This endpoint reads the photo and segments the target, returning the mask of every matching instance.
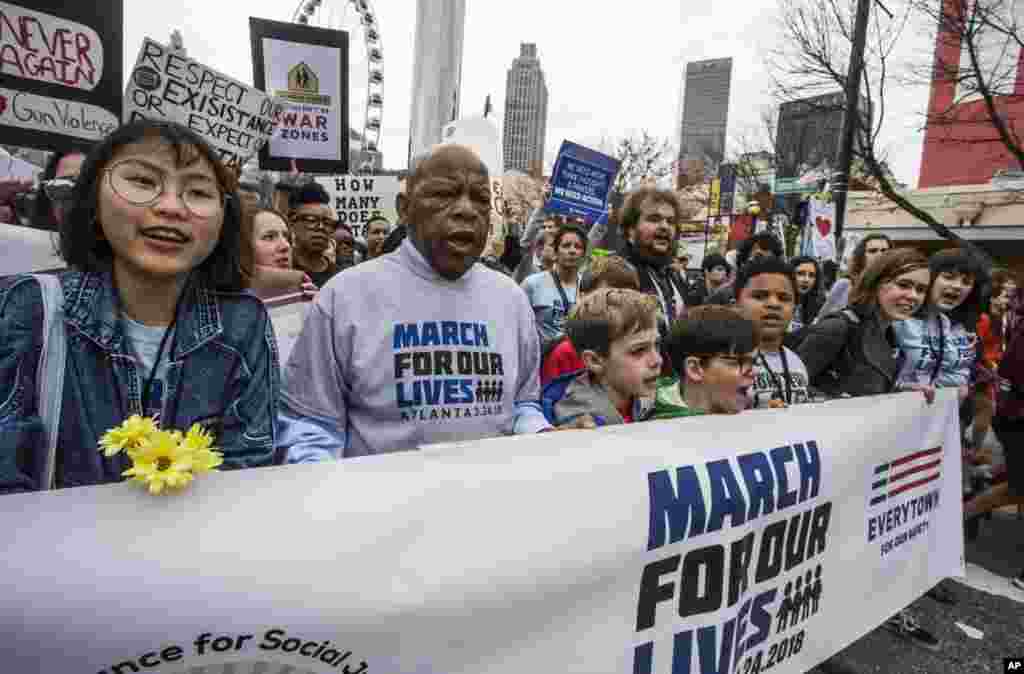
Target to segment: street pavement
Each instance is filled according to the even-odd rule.
[[[921,626],[933,633],[941,642],[939,650],[933,652],[912,644],[880,627],[848,647],[826,664],[814,669],[810,674],[890,673],[895,674],[960,674],[1003,673],[1003,657],[1024,657],[1024,591],[1011,586],[1010,580],[1024,569],[1024,520],[1008,509],[993,514],[992,519],[982,521],[978,539],[966,546],[967,577],[963,579],[947,579],[941,584],[957,597],[955,605],[942,604],[924,595],[909,607]],[[957,623],[963,625],[979,639],[970,637]]]

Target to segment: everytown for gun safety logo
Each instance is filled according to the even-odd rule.
[[[937,485],[932,489],[926,489],[941,477],[943,447],[936,447],[899,456],[892,461],[875,466],[871,474],[870,510],[867,525],[867,541],[872,542],[892,532],[900,532],[882,541],[880,545],[880,552],[883,557],[907,542],[926,532],[930,524],[928,519],[920,518],[938,508],[940,490]],[[880,508],[884,503],[885,509]]]

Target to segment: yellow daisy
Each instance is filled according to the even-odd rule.
[[[193,473],[197,474],[207,472],[214,469],[223,463],[223,455],[213,449],[213,436],[198,424],[194,424],[189,430],[181,444],[183,448],[192,453],[193,461]]]
[[[132,415],[119,426],[107,431],[100,440],[100,448],[106,457],[111,457],[123,450],[132,453],[145,443],[157,430],[155,422],[150,418],[142,417],[138,415]]]
[[[158,431],[132,455],[133,466],[121,474],[146,485],[153,495],[159,494],[166,488],[174,489],[185,487],[193,480],[194,455],[179,442],[180,434],[164,431]]]

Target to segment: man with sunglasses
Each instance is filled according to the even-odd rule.
[[[294,237],[293,260],[294,268],[304,271],[318,287],[322,287],[340,270],[336,261],[332,261],[327,255],[336,227],[336,221],[329,205],[330,198],[325,189],[317,183],[311,182],[303,185],[292,192],[289,199],[290,223]]]

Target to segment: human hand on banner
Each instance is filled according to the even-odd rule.
[[[570,430],[579,430],[596,429],[598,426],[593,416],[589,414],[583,414],[562,425],[555,427],[549,430],[561,431]]]
[[[304,274],[300,289],[305,295],[314,296],[318,293],[319,289],[308,275],[309,274]]]
[[[927,404],[932,405],[935,399],[935,387],[927,384],[913,383],[909,383],[901,386],[900,390],[907,391],[920,391],[924,396]]]

